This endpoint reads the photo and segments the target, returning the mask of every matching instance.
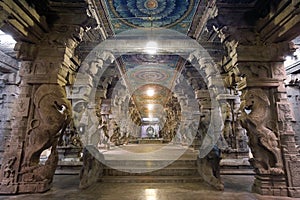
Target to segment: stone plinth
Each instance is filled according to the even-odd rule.
[[[58,164],[56,169],[55,174],[79,174],[82,166],[82,162],[80,161],[81,157],[80,155],[82,151],[82,148],[71,146],[60,146],[56,148],[58,152],[59,158]]]
[[[252,191],[262,195],[282,196],[288,196],[288,191],[285,180],[286,180],[284,176],[280,176],[262,175],[256,175],[255,178],[254,183],[252,187]]]
[[[161,144],[165,141],[162,139],[150,139],[144,138],[142,139],[138,139],[138,144]]]
[[[254,183],[252,187],[252,191],[262,195],[282,196],[288,196],[288,190],[286,184],[286,180],[284,176],[263,175],[262,175],[256,175],[255,178]]]
[[[82,150],[82,148],[71,146],[58,146],[57,149],[59,157],[59,160],[70,159],[78,159],[80,158],[80,154]]]

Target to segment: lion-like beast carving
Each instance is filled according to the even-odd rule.
[[[251,89],[246,92],[243,96],[243,100],[241,104],[241,108],[242,112],[241,117],[241,124],[247,131],[249,139],[249,145],[253,154],[254,158],[250,160],[255,169],[256,173],[261,174],[273,174],[278,175],[283,174],[283,167],[281,155],[281,152],[278,146],[278,139],[275,133],[271,129],[266,126],[268,121],[270,106],[270,102],[267,96],[263,90],[259,89]]]
[[[35,173],[35,180],[46,179],[52,179],[53,174],[56,167],[58,159],[56,148],[57,143],[60,136],[63,131],[71,120],[71,105],[67,98],[64,90],[61,86],[57,85],[45,85],[40,86],[37,90],[34,97],[35,112],[33,121],[32,119],[29,130],[28,128],[26,139],[22,173]],[[50,148],[52,147],[51,153],[49,157],[44,166],[39,166],[39,161],[41,153],[46,149]],[[41,174],[47,171],[49,175]],[[51,170],[53,173],[50,173]]]

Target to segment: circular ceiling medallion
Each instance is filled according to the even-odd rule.
[[[137,71],[134,75],[135,78],[141,81],[150,82],[160,82],[166,80],[170,76],[162,71],[156,70],[151,69],[153,70],[143,70]]]
[[[129,26],[136,28],[141,27],[148,28],[152,27],[156,28],[161,27],[168,28],[174,26],[184,20],[190,14],[193,9],[194,5],[194,0],[132,0],[127,0],[125,4],[123,0],[108,0],[110,9],[117,19]]]
[[[155,0],[147,0],[144,5],[145,5],[146,8],[152,10],[157,8],[158,6],[158,2]]]
[[[134,74],[134,75],[136,78],[142,80],[140,81],[153,82],[163,81],[169,77],[168,74],[162,72],[157,70],[150,70],[152,71],[144,70],[146,71],[142,70]]]

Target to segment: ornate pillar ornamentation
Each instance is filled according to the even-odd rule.
[[[50,189],[55,169],[58,161],[58,157],[56,149],[57,143],[67,125],[71,121],[72,111],[70,102],[67,98],[64,86],[70,83],[75,70],[78,64],[74,51],[81,40],[84,30],[79,24],[80,24],[88,18],[85,10],[81,13],[83,17],[78,22],[72,21],[73,24],[67,24],[66,20],[60,15],[57,21],[50,28],[45,25],[45,18],[37,14],[35,10],[24,4],[23,8],[13,7],[12,12],[18,13],[22,9],[31,14],[24,23],[29,23],[26,28],[16,27],[17,31],[12,35],[16,35],[20,38],[26,38],[26,42],[18,42],[15,48],[18,52],[18,57],[21,61],[20,75],[21,79],[20,88],[20,94],[14,109],[15,119],[12,125],[11,140],[7,145],[0,173],[0,193],[12,194],[15,193],[26,193],[43,192]],[[51,154],[43,165],[39,161],[42,151],[51,148]],[[3,27],[9,31],[11,26],[16,26],[9,19]],[[53,15],[59,14],[57,10],[52,10]],[[35,18],[29,20],[30,17]]]
[[[240,110],[241,114],[240,118],[242,127],[247,130],[247,134],[249,138],[249,145],[254,158],[249,159],[256,172],[255,180],[252,189],[256,192],[265,195],[292,196],[299,196],[297,167],[300,161],[298,155],[294,138],[295,134],[291,127],[291,123],[293,116],[287,97],[284,85],[285,75],[285,70],[283,64],[284,59],[283,56],[292,49],[288,42],[268,44],[247,44],[243,41],[239,43],[233,42],[226,44],[231,46],[229,56],[229,64],[238,69],[237,77],[237,89],[242,91]]]

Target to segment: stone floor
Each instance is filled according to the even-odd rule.
[[[221,175],[225,186],[225,191],[216,191],[206,184],[201,182],[194,182],[190,183],[186,182],[182,183],[175,182],[169,183],[121,183],[99,182],[85,190],[81,190],[78,188],[79,182],[79,175],[55,175],[52,189],[44,193],[38,194],[6,195],[0,195],[0,200],[4,199],[27,200],[57,200],[124,200],[197,200],[201,199],[206,200],[263,200],[267,199],[274,200],[289,200],[294,198],[284,197],[267,197],[251,193],[251,186],[254,179],[253,175]],[[186,148],[174,145],[172,146],[167,146],[159,144],[157,145],[131,145],[124,147],[113,148],[109,151],[103,151],[106,160],[111,160],[115,159],[124,162],[124,160],[138,160],[142,159],[155,160],[160,162],[166,159],[174,159],[180,157],[180,159],[189,159],[196,155],[194,151]],[[181,156],[184,151],[185,155]]]
[[[263,196],[251,193],[251,185],[253,180],[253,176],[229,175],[223,175],[222,178],[225,184],[225,191],[215,191],[205,184],[197,183],[126,183],[128,184],[120,183],[98,183],[85,190],[78,189],[79,179],[77,175],[56,175],[54,178],[53,187],[50,191],[40,194],[7,195],[0,196],[0,199],[29,200],[88,200],[197,200],[201,199],[206,200],[280,200],[289,200],[294,198],[284,197],[277,197]]]

